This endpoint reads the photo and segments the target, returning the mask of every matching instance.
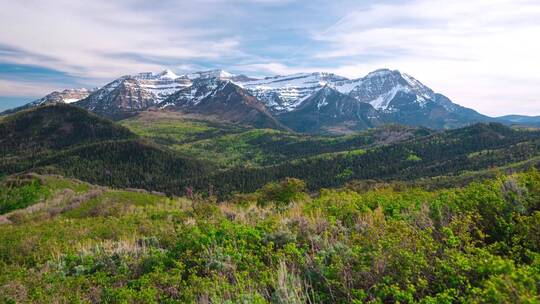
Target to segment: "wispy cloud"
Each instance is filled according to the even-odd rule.
[[[160,69],[164,64],[135,59],[131,56],[114,56],[114,54],[129,53],[157,58],[169,58],[168,63],[193,60],[199,58],[216,58],[233,54],[238,46],[238,41],[232,36],[222,33],[215,35],[212,31],[190,26],[190,22],[199,21],[189,14],[185,15],[181,14],[180,6],[172,7],[179,15],[170,16],[170,11],[163,9],[148,10],[133,4],[138,2],[120,1],[73,1],[55,0],[51,1],[3,1],[0,16],[0,27],[7,30],[0,31],[0,42],[10,48],[10,52],[0,52],[0,60],[21,64],[39,65],[63,71],[75,76],[95,78],[112,77],[138,71]],[[202,7],[198,13],[205,15],[205,8]]]
[[[538,73],[540,62],[536,57],[540,52],[540,41],[534,37],[540,37],[540,3],[536,1],[504,0],[457,0],[453,1],[429,0],[418,0],[392,4],[377,4],[364,9],[351,12],[329,31],[321,33],[314,32],[312,37],[328,46],[313,56],[324,61],[332,61],[336,59],[357,58],[356,63],[342,67],[342,73],[351,75],[385,66],[404,70],[432,85],[435,89],[448,95],[458,102],[491,114],[499,114],[517,111],[524,113],[540,113],[540,104],[536,103],[540,94],[540,77]],[[522,102],[522,108],[515,101]]]
[[[328,71],[352,78],[360,77],[377,68],[393,68],[407,72],[459,103],[489,114],[518,113],[540,114],[540,74],[540,62],[537,58],[540,49],[540,3],[536,0],[343,0],[339,1],[247,0],[146,1],[124,0],[112,1],[52,0],[48,1],[30,0],[22,1],[0,0],[0,78],[11,83],[0,87],[0,95],[12,94],[20,88],[21,92],[39,94],[46,88],[59,88],[85,84],[91,86],[101,85],[118,76],[144,71],[157,71],[167,66],[178,72],[210,68],[224,68],[253,75],[287,74],[301,72]],[[17,74],[6,69],[7,65],[26,67],[39,67],[45,70],[39,76],[32,70]]]
[[[29,82],[15,81],[3,79],[0,79],[0,90],[3,96],[17,96],[21,97],[32,96],[32,97],[43,96],[53,91],[57,91],[63,89],[62,87],[59,87],[53,83],[39,82]]]

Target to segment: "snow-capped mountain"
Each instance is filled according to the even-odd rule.
[[[363,78],[341,83],[337,85],[337,89],[341,92],[346,94],[362,102],[369,103],[378,110],[391,112],[397,109],[393,109],[392,101],[398,93],[414,94],[416,99],[415,102],[420,106],[424,106],[427,101],[434,98],[434,92],[412,77],[404,73],[394,70],[381,69],[370,73]]]
[[[159,104],[159,108],[168,108],[172,107],[179,108],[186,108],[191,106],[195,106],[205,98],[213,94],[230,82],[229,77],[231,74],[214,71],[208,72],[201,72],[188,75],[190,81],[189,85],[178,90],[172,94],[163,102]]]
[[[346,100],[352,104],[356,102],[371,105],[378,113],[376,121],[393,122],[412,125],[420,125],[435,128],[441,128],[456,127],[479,121],[485,121],[486,117],[470,109],[465,108],[453,103],[445,95],[438,94],[411,76],[396,70],[381,69],[372,72],[364,77],[356,79],[350,79],[329,73],[316,73],[269,77],[264,79],[239,82],[237,83],[265,103],[271,112],[280,120],[286,119],[292,121],[291,117],[301,109],[305,115],[306,103],[319,105],[315,111],[319,113],[324,100],[315,101],[316,98],[324,98],[325,94],[318,94],[318,91],[332,89],[334,99]],[[349,119],[352,114],[344,109],[351,110],[357,106],[344,107],[341,102],[341,110],[335,113],[336,117],[332,121]],[[340,94],[345,96],[335,97]]]
[[[221,71],[207,71],[194,73],[186,75],[177,75],[172,71],[167,69],[159,73],[141,73],[134,75],[129,75],[123,76],[113,81],[96,91],[85,99],[77,104],[94,112],[99,113],[105,116],[116,117],[133,112],[141,111],[160,104],[172,95],[182,90],[192,88],[194,81],[205,79],[211,80],[229,76],[231,74]]]
[[[191,85],[191,81],[188,77],[184,76],[179,76],[170,70],[166,69],[160,73],[142,73],[132,76],[133,79],[137,81],[141,88],[150,93],[153,94],[158,101],[162,101],[172,94],[183,88],[187,87]]]
[[[78,88],[80,89],[66,89],[60,92],[56,91],[49,94],[44,97],[33,102],[33,103],[37,105],[47,103],[72,103],[88,97],[95,89]]]
[[[423,106],[429,100],[435,100],[435,93],[429,88],[411,76],[396,70],[381,69],[370,73],[366,77],[355,79],[350,79],[329,73],[296,74],[287,76],[276,76],[258,80],[238,82],[241,86],[266,103],[268,107],[277,113],[291,111],[297,108],[307,98],[325,86],[333,88],[343,94],[348,95],[364,103],[369,103],[378,110],[387,111],[393,111],[391,102],[399,92],[415,95],[418,105]]]
[[[41,105],[56,103],[73,103],[88,97],[95,89],[78,88],[76,89],[66,89],[62,91],[55,91],[39,99],[33,101],[27,104],[17,108],[9,110],[5,112],[6,114],[15,112],[29,108]]]
[[[384,124],[384,119],[380,113],[372,106],[368,103],[362,103],[348,95],[343,94],[331,87],[327,85],[306,98],[301,103],[295,110],[282,113],[276,116],[281,123],[298,132],[307,133],[347,133],[377,126]]]
[[[386,123],[395,123],[436,128],[452,128],[490,119],[472,110],[459,106],[443,95],[437,93],[411,76],[396,70],[381,69],[372,72],[362,78],[350,79],[331,73],[302,73],[285,76],[276,76],[257,79],[242,75],[237,75],[221,70],[199,71],[179,76],[170,70],[165,70],[159,73],[145,73],[123,76],[94,91],[82,92],[75,97],[75,90],[53,93],[43,98],[52,100],[54,94],[64,96],[55,102],[68,102],[80,99],[75,104],[101,115],[114,118],[119,118],[151,108],[177,111],[192,112],[202,115],[220,116],[231,121],[246,123],[257,121],[266,121],[257,126],[277,126],[277,121],[294,130],[301,132],[333,132],[330,130],[353,131]],[[239,118],[247,113],[256,119],[243,119]],[[27,106],[35,106],[41,103],[35,102]]]
[[[347,80],[346,78],[330,73],[299,73],[294,75],[269,77],[262,79],[255,79],[247,81],[237,81],[238,84],[247,90],[253,95],[265,103],[270,110],[275,113],[287,112],[295,110],[301,103],[304,100],[325,86],[334,83]]]
[[[287,129],[274,118],[263,103],[239,86],[229,80],[229,76],[215,78],[203,77],[194,79],[192,85],[181,90],[172,95],[158,106],[163,109],[197,114],[231,122],[249,125],[262,128]]]

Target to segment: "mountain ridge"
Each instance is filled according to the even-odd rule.
[[[328,72],[300,73],[282,76],[273,76],[260,79],[230,73],[221,69],[195,72],[179,75],[168,69],[158,73],[141,73],[123,76],[97,89],[77,92],[73,90],[66,90],[61,93],[55,92],[22,107],[4,112],[6,114],[47,103],[71,103],[108,118],[119,119],[150,109],[163,109],[183,111],[216,117],[227,121],[261,127],[293,130],[298,132],[349,133],[387,123],[395,123],[439,129],[457,128],[480,122],[498,121],[507,124],[540,125],[534,117],[517,119],[513,116],[494,118],[483,115],[472,109],[461,106],[442,94],[435,92],[410,75],[397,70],[377,69],[360,78],[350,79]],[[324,91],[330,92],[334,102],[338,100],[340,110],[336,109],[337,104],[333,103],[334,109],[330,115],[328,105],[314,107],[309,105],[326,103]],[[223,89],[229,83],[229,94],[217,94],[216,90],[220,85]],[[305,119],[310,126],[303,126],[299,123]],[[78,93],[79,99],[69,98]],[[205,107],[198,105],[203,99]]]

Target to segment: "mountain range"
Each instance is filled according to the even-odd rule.
[[[374,71],[362,78],[350,79],[335,74],[320,72],[268,77],[259,79],[243,75],[235,75],[222,70],[201,71],[179,76],[167,69],[159,73],[143,73],[123,76],[98,89],[71,89],[53,93],[19,108],[8,110],[4,114],[45,104],[56,103],[71,103],[105,117],[120,119],[148,110],[176,111],[224,121],[264,128],[269,128],[307,133],[322,133],[343,134],[387,124],[398,124],[439,129],[457,128],[475,123],[492,121],[530,126],[540,126],[540,118],[514,115],[495,118],[480,114],[474,110],[458,105],[445,96],[435,92],[410,75],[396,70],[382,69]]]

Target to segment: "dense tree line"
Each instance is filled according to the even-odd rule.
[[[63,104],[55,104],[19,112],[4,118],[0,121],[0,158],[34,155],[49,150],[58,150],[80,144],[87,144],[107,140],[119,140],[137,137],[127,129],[116,124],[111,121],[101,118],[80,108]]]
[[[362,154],[339,154],[332,157],[314,158],[262,168],[239,168],[215,174],[211,176],[193,179],[192,183],[203,191],[210,184],[216,185],[223,195],[236,191],[253,191],[268,182],[288,177],[294,177],[306,180],[308,187],[313,190],[341,185],[348,181],[355,179],[407,180],[423,177],[437,176],[484,169],[529,159],[540,152],[540,132],[534,132],[514,130],[499,124],[479,124],[469,127],[436,134],[420,139],[374,148]]]
[[[124,128],[90,114],[78,108],[64,105],[55,105],[22,112],[6,118],[0,123],[4,155],[0,160],[0,175],[29,171],[57,173],[96,183],[118,187],[135,187],[161,191],[171,194],[183,194],[187,188],[193,188],[196,192],[207,193],[211,187],[222,199],[235,192],[252,192],[269,182],[289,177],[304,179],[311,190],[342,185],[352,180],[376,179],[381,180],[412,180],[417,178],[457,174],[464,171],[475,171],[522,161],[538,155],[540,140],[540,132],[513,129],[499,124],[479,124],[464,128],[435,133],[422,129],[401,128],[394,126],[345,137],[331,137],[300,135],[281,132],[249,131],[244,139],[258,147],[271,160],[276,154],[276,160],[291,156],[294,160],[262,167],[238,167],[222,171],[212,167],[211,163],[184,156],[165,147],[137,137]],[[361,146],[366,150],[354,150]]]
[[[340,136],[305,135],[283,132],[262,130],[260,131],[251,131],[257,133],[246,139],[247,144],[262,152],[268,159],[262,165],[272,165],[289,160],[318,155],[320,154],[369,148],[375,146],[415,139],[432,134],[434,132],[427,129],[390,125],[385,127],[364,131],[354,135]]]

